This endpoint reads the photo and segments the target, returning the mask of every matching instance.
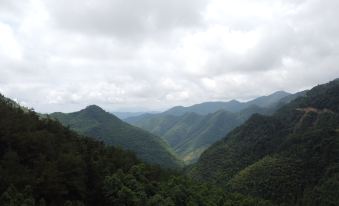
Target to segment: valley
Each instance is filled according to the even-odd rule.
[[[273,113],[276,109],[298,97],[304,95],[304,91],[294,95],[281,91],[279,91],[267,96],[263,96],[247,102],[241,102],[234,100],[227,102],[209,102],[193,105],[189,107],[174,107],[162,113],[154,114],[145,114],[124,119],[124,121],[161,137],[169,144],[182,160],[188,164],[196,162],[202,153],[210,146],[227,135],[232,130],[243,123],[255,113],[269,115]]]

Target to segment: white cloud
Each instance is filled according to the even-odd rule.
[[[2,24],[0,21],[0,57],[3,58],[8,58],[12,60],[20,60],[22,56],[21,49],[21,48],[15,37],[11,28],[11,27],[5,24]]]
[[[142,0],[138,1],[126,0],[101,1],[87,0],[71,0],[53,1],[31,0],[24,3],[6,0],[0,0],[0,92],[42,112],[77,110],[89,104],[98,104],[110,110],[154,110],[163,109],[176,105],[187,105],[204,101],[237,99],[244,100],[279,90],[294,92],[326,82],[339,76],[339,27],[335,20],[339,18],[337,10],[339,2],[334,0],[286,0],[241,0],[237,1],[223,0],[175,1]]]

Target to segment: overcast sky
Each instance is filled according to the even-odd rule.
[[[177,105],[189,105],[205,101],[228,100],[234,99],[246,100],[280,90],[296,92],[339,77],[339,0],[333,0],[158,0],[0,0],[0,92],[39,112],[74,111],[90,104],[97,104],[111,111],[161,110]]]

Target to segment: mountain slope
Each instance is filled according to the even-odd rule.
[[[155,114],[159,112],[110,112],[114,115],[120,119],[123,120],[128,118],[140,116],[146,114]]]
[[[230,191],[271,200],[278,204],[293,205],[339,205],[339,200],[333,191],[339,191],[339,79],[324,85],[318,86],[307,92],[306,96],[297,99],[279,109],[273,116],[254,115],[244,124],[231,132],[227,137],[216,143],[203,153],[197,163],[187,171],[194,178],[215,182]]]
[[[121,150],[110,146],[106,146],[102,143],[86,137],[81,136],[63,126],[59,122],[46,118],[41,119],[37,114],[31,111],[24,111],[19,107],[14,107],[11,103],[0,98],[0,206],[67,206],[95,206],[128,205],[133,206],[142,205],[146,206],[165,205],[180,205],[184,206],[193,205],[207,206],[212,205],[218,206],[239,204],[237,205],[254,204],[262,206],[268,206],[268,202],[255,198],[230,194],[226,194],[218,188],[210,185],[195,182],[177,173],[146,164],[137,159],[133,153]]]
[[[213,113],[219,110],[224,110],[232,112],[236,112],[240,111],[246,107],[247,105],[240,102],[236,100],[231,100],[233,101],[225,102],[206,102],[198,104],[193,105],[188,107],[178,106],[172,108],[164,112],[164,114],[169,115],[174,115],[178,116],[182,115],[186,113],[196,113],[201,115],[205,115],[211,113]]]
[[[148,131],[161,137],[169,143],[169,144],[182,159],[187,163],[191,163],[196,161],[204,150],[217,141],[225,136],[230,131],[244,122],[253,114],[257,113],[264,114],[271,114],[276,109],[277,105],[282,105],[289,100],[288,99],[281,103],[280,100],[287,97],[288,93],[284,92],[277,92],[270,95],[258,98],[245,103],[241,103],[236,101],[215,103],[204,103],[190,107],[188,111],[195,111],[198,113],[192,112],[186,112],[187,107],[182,110],[183,114],[179,116],[179,106],[176,110],[175,115],[171,114],[168,111],[160,114],[150,115],[152,114],[146,114],[138,117],[130,118],[125,120],[133,125]],[[231,109],[239,112],[229,112],[224,110],[220,110],[215,112],[209,113],[207,111],[212,111],[217,107]],[[289,99],[297,98],[293,96]],[[205,115],[199,113],[208,113]]]
[[[280,99],[286,98],[293,95],[284,91],[278,91],[266,96],[259,97],[255,99],[245,103],[247,105],[254,105],[259,107],[266,108],[272,106],[278,102],[282,100]]]
[[[225,111],[220,110],[220,111],[205,116],[196,124],[192,128],[187,138],[183,141],[181,141],[179,145],[175,147],[175,151],[183,157],[186,162],[193,162],[197,160],[201,154],[206,149],[211,145],[217,141],[234,128],[240,125],[241,123],[236,115]]]
[[[177,167],[181,164],[169,147],[161,138],[143,130],[130,125],[122,121],[113,115],[103,110],[98,106],[92,105],[78,112],[66,114],[62,113],[54,113],[49,116],[61,122],[63,125],[68,126],[75,131],[79,132],[81,134],[92,137],[111,145],[118,146],[131,151],[135,152],[138,157],[147,162],[173,168]]]
[[[15,108],[19,108],[25,112],[29,112],[30,109],[27,108],[20,105],[15,101],[14,101],[11,99],[6,97],[1,94],[0,95],[0,101],[2,101],[2,102],[7,104],[7,105]]]
[[[141,121],[134,123],[134,125],[148,131],[161,137],[168,142],[168,143],[181,158],[188,163],[196,161],[202,152],[209,146],[222,137],[235,127],[241,124],[241,121],[238,122],[237,115],[223,110],[207,115],[201,115],[194,113],[187,113],[181,116],[159,114],[146,117]]]

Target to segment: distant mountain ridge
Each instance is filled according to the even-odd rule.
[[[131,151],[135,152],[138,157],[147,162],[154,164],[158,164],[162,166],[174,168],[178,167],[182,164],[175,156],[174,152],[171,149],[161,138],[154,135],[139,128],[130,125],[122,121],[115,116],[105,111],[101,108],[95,105],[91,105],[80,111],[66,114],[64,113],[55,113],[48,115],[51,117],[56,119],[66,126],[68,126],[73,130],[87,136],[97,139],[114,146],[118,146]]]
[[[117,117],[122,120],[133,117],[139,116],[145,114],[155,114],[160,112],[150,111],[152,112],[110,112]]]
[[[239,112],[244,109],[249,107],[249,106],[253,105],[261,107],[268,107],[272,106],[276,103],[281,99],[290,95],[292,95],[291,94],[284,91],[279,91],[267,96],[263,96],[247,102],[240,102],[236,100],[232,100],[227,102],[206,102],[198,104],[197,104],[187,107],[180,106],[174,107],[164,112],[164,114],[174,115],[178,115],[179,116],[185,114],[183,113],[192,112],[199,114],[204,115],[211,113],[213,113],[219,110],[223,110],[231,112]]]
[[[267,96],[260,97],[248,102],[239,102],[235,100],[228,102],[210,102],[194,105],[190,107],[175,107],[159,114],[145,114],[135,117],[125,119],[126,122],[146,130],[161,137],[169,143],[182,159],[188,163],[196,161],[204,150],[223,137],[230,131],[244,122],[254,113],[267,114],[272,114],[276,107],[292,100],[303,93],[292,95],[283,91],[279,91]],[[285,99],[283,103],[279,101]]]

